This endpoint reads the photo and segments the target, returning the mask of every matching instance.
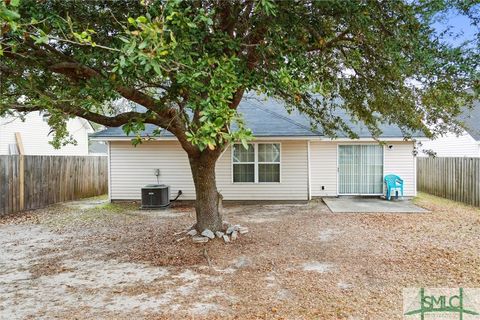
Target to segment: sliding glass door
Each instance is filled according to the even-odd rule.
[[[377,145],[359,144],[357,145],[339,145],[338,153],[338,180],[339,194],[366,194],[383,194],[383,146]]]

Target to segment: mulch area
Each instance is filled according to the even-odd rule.
[[[127,305],[123,311],[110,311],[104,306],[79,308],[56,313],[55,316],[81,317],[86,311],[95,318],[126,318],[169,319],[174,318],[207,319],[402,319],[402,289],[409,287],[480,287],[480,213],[478,209],[423,194],[415,202],[433,212],[416,214],[332,214],[320,200],[304,205],[261,205],[225,206],[226,220],[247,226],[250,231],[235,242],[225,245],[219,238],[206,244],[193,244],[190,239],[176,241],[183,236],[174,234],[194,224],[194,210],[188,206],[179,206],[167,211],[139,211],[133,204],[125,204],[124,210],[100,208],[81,211],[62,205],[32,212],[19,218],[2,219],[4,224],[25,225],[36,224],[61,235],[68,235],[72,241],[64,240],[55,245],[61,259],[40,260],[52,264],[50,268],[38,264],[31,271],[35,277],[50,276],[54,273],[71,272],[71,268],[62,266],[62,259],[81,259],[93,256],[102,261],[114,261],[167,269],[171,275],[151,283],[129,283],[117,292],[111,292],[112,296],[131,296],[163,297],[169,292],[173,292],[168,308],[138,312]],[[205,251],[212,263],[208,266]],[[192,275],[183,274],[188,270]]]

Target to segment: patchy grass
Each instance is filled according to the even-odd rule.
[[[460,211],[464,211],[480,213],[480,208],[468,205],[463,203],[440,197],[421,192],[419,192],[417,197],[413,198],[413,203],[417,205],[433,211],[441,212],[454,210],[455,212]]]
[[[88,211],[98,211],[106,213],[115,213],[120,214],[129,211],[133,210],[138,209],[138,204],[132,203],[118,203],[106,202],[95,207],[87,210]]]
[[[402,319],[402,289],[408,287],[480,287],[480,209],[420,193],[414,202],[432,213],[406,214],[332,214],[320,200],[304,205],[233,205],[224,207],[226,220],[248,226],[250,232],[233,243],[224,244],[219,238],[206,244],[194,244],[189,239],[178,241],[183,235],[175,234],[194,223],[194,208],[185,205],[162,211],[142,211],[133,203],[82,203],[64,204],[31,213],[32,220],[0,226],[0,243],[4,264],[0,264],[0,312],[8,319],[25,318],[180,319]],[[211,262],[211,266],[206,262],[205,251]]]
[[[102,195],[96,196],[88,198],[82,199],[82,201],[88,201],[86,202],[90,201],[101,200],[106,200],[104,201],[108,200],[108,194],[104,194]]]
[[[88,206],[84,208],[78,209],[62,206],[63,210],[56,210],[56,214],[52,215],[47,215],[39,222],[52,228],[59,229],[76,227],[80,226],[85,227],[91,227],[100,226],[113,223],[126,223],[141,219],[142,215],[137,212],[138,208],[138,205],[131,203],[113,203],[105,202],[94,206]]]

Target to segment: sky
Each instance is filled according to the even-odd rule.
[[[437,16],[438,20],[433,26],[438,33],[442,32],[446,30],[450,27],[451,34],[450,34],[444,39],[449,43],[456,46],[460,44],[465,41],[474,40],[475,38],[475,33],[478,32],[478,27],[471,25],[471,22],[469,18],[455,11],[453,11],[446,14],[438,17]]]

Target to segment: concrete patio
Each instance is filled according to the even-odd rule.
[[[324,202],[333,213],[424,213],[429,211],[414,204],[409,199],[388,201],[378,197],[372,197],[368,198],[364,197],[355,197],[346,196],[342,197],[323,198]]]

